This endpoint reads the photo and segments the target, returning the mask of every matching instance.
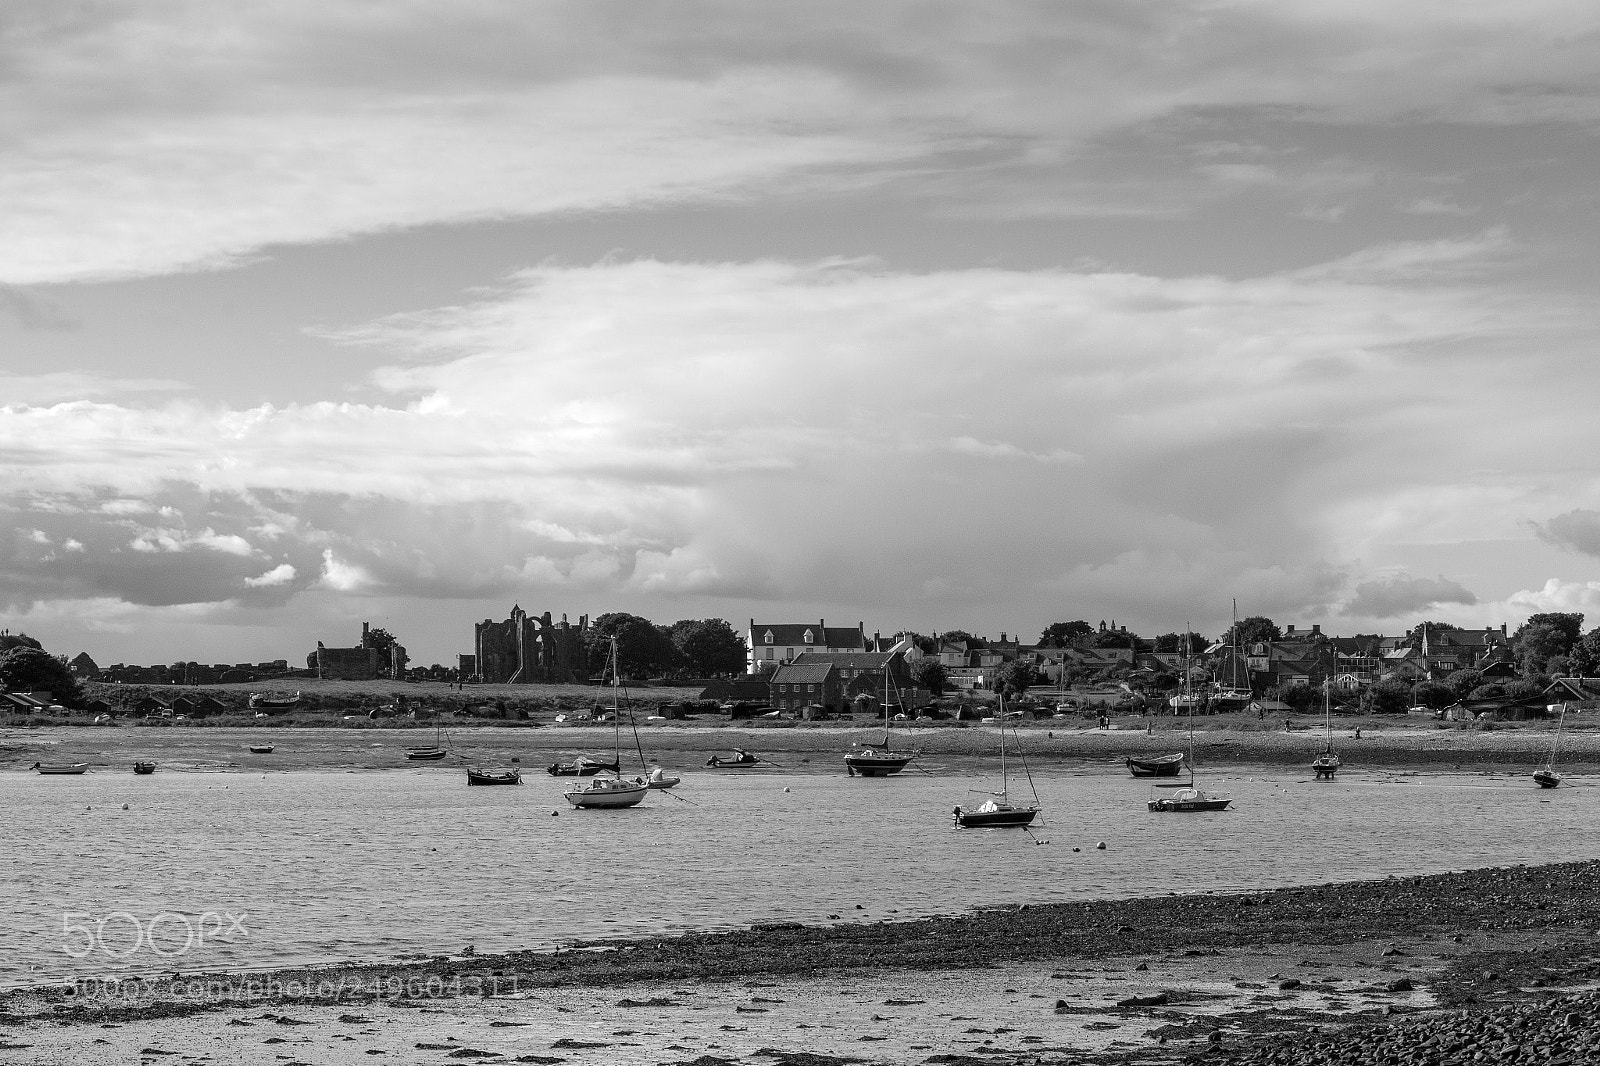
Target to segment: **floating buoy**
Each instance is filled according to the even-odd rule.
[[[1075,847],[1071,848],[1074,853],[1078,853],[1082,850],[1080,848],[1075,846]]]
[[[786,794],[787,793],[791,792],[791,788],[789,786],[785,786],[783,790]]]
[[[559,810],[552,809],[551,814],[552,817],[559,817]]]
[[[123,804],[121,810],[125,811],[129,810],[129,804]]]
[[[1096,849],[1099,850],[1106,850],[1108,845],[1103,841],[1097,842]]]

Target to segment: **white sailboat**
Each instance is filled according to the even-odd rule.
[[[1187,760],[1189,768],[1189,781],[1187,785],[1175,789],[1170,793],[1152,798],[1147,803],[1148,811],[1165,813],[1178,812],[1219,811],[1228,808],[1232,801],[1231,796],[1224,793],[1200,789],[1197,784],[1197,773],[1194,752],[1193,706],[1188,709],[1189,729]]]
[[[1561,732],[1568,704],[1564,702],[1562,704],[1556,732],[1552,740],[1550,749],[1544,764],[1531,775],[1540,788],[1557,788],[1563,781],[1562,775],[1554,769]]]
[[[585,783],[569,786],[562,794],[574,808],[595,809],[619,809],[638,805],[651,789],[643,778],[624,779],[619,768],[611,770],[614,776],[599,775],[586,779]],[[620,684],[620,671],[618,663],[616,637],[611,636],[608,660],[612,675],[612,718],[614,729],[614,749],[616,764],[620,768],[620,709],[618,695]]]
[[[1237,601],[1234,599],[1228,646],[1229,678],[1225,686],[1219,677],[1211,697],[1213,710],[1218,713],[1244,710],[1254,698],[1247,668],[1244,677],[1240,677],[1242,653],[1238,640]]]
[[[1325,725],[1326,737],[1324,751],[1316,756],[1312,762],[1315,779],[1332,780],[1342,764],[1339,755],[1332,749],[1331,734],[1331,690],[1332,678],[1324,680]]]

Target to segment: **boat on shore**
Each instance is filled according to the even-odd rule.
[[[648,788],[663,790],[670,789],[681,783],[681,777],[676,774],[669,773],[661,767],[657,766],[652,768],[644,775],[644,781]]]
[[[520,770],[515,768],[500,770],[492,770],[477,768],[467,768],[467,785],[472,786],[513,786],[521,784]]]
[[[1147,801],[1147,811],[1161,813],[1215,811],[1227,810],[1233,800],[1225,794],[1209,792],[1198,787],[1194,748],[1194,709],[1192,705],[1188,709],[1188,738],[1187,763],[1189,771],[1188,786],[1180,787],[1168,794],[1154,797]],[[1187,632],[1184,639],[1186,647],[1189,640]]]
[[[1162,756],[1139,758],[1130,756],[1125,758],[1125,762],[1131,775],[1135,777],[1168,777],[1177,776],[1181,771],[1185,761],[1185,754],[1181,752]]]
[[[298,706],[302,699],[301,692],[297,691],[292,694],[279,696],[260,692],[252,692],[248,699],[248,707],[253,709],[270,710],[286,710]]]
[[[268,744],[269,745],[248,745],[249,752],[253,754],[272,754],[276,746]]]
[[[42,775],[82,775],[89,770],[88,762],[70,763],[47,763],[37,762],[28,767]]]
[[[771,767],[775,765],[761,755],[744,749],[734,748],[731,755],[713,755],[704,763],[708,767],[722,769],[751,769],[761,767]]]
[[[438,761],[447,757],[449,753],[448,745],[449,739],[441,718],[436,719],[435,740],[434,745],[424,746],[407,747],[404,751],[405,756],[408,761]]]
[[[156,772],[156,763],[144,761],[135,761],[132,772],[136,775],[150,775]]]
[[[586,755],[580,756],[570,762],[556,762],[546,768],[548,775],[560,777],[567,776],[589,777],[605,772],[616,773],[620,771],[620,759]]]

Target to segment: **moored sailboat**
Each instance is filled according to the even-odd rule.
[[[1562,728],[1568,704],[1563,701],[1555,735],[1552,739],[1551,746],[1544,763],[1533,773],[1533,779],[1540,788],[1550,789],[1558,787],[1563,781],[1562,775],[1555,770],[1555,762]]]
[[[408,761],[436,761],[444,759],[449,753],[448,748],[449,738],[443,724],[442,711],[436,718],[435,743],[429,746],[406,747],[405,756]]]
[[[1009,772],[1006,749],[1006,732],[1009,720],[1000,715],[1001,790],[987,794],[989,798],[970,811],[957,804],[953,811],[954,824],[959,828],[980,828],[1025,827],[1033,822],[1042,809],[1021,751],[1020,736],[1017,737],[1017,753],[1033,795],[1033,804],[1026,806],[1014,805],[1009,798]],[[1012,723],[1009,728],[1016,729]]]
[[[848,776],[885,777],[898,774],[920,756],[920,750],[900,751],[893,750],[891,738],[891,694],[893,658],[884,662],[884,733],[882,743],[876,747],[863,748],[846,754],[844,758]],[[895,703],[900,702],[897,685],[894,689]]]
[[[609,771],[615,776],[594,776],[586,784],[569,786],[563,793],[564,797],[574,808],[589,809],[617,809],[637,806],[651,790],[645,778],[624,779],[620,772],[620,707],[618,697],[620,678],[616,639],[613,635],[610,641],[609,660],[612,676],[612,719],[614,730],[614,761]],[[641,747],[640,755],[642,764],[643,760]]]
[[[1331,679],[1324,681],[1325,711],[1325,749],[1314,758],[1311,765],[1316,779],[1332,780],[1342,764],[1339,755],[1333,751],[1331,733]]]
[[[1172,793],[1150,799],[1147,803],[1148,811],[1165,813],[1176,812],[1218,811],[1227,809],[1232,801],[1230,796],[1198,788],[1194,751],[1193,710],[1191,706],[1188,714],[1189,722],[1189,745],[1187,756],[1189,771],[1189,782],[1187,786],[1176,789]]]

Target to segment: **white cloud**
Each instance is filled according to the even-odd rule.
[[[361,567],[337,558],[331,548],[323,551],[323,566],[319,583],[320,587],[343,593],[359,592],[372,586],[373,582],[372,576]]]
[[[271,569],[256,577],[245,579],[244,584],[249,587],[270,587],[286,585],[293,581],[297,575],[297,570],[292,564],[284,563]]]

